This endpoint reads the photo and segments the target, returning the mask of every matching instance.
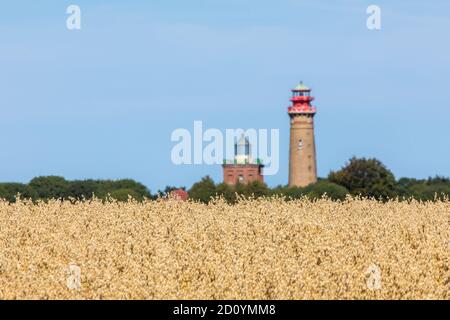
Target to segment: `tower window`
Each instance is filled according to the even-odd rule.
[[[300,139],[298,145],[298,149],[301,150],[303,149],[304,144],[302,139]]]
[[[293,94],[294,97],[308,97],[310,96],[310,92],[306,91],[295,91]]]

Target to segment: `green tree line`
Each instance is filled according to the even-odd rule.
[[[12,202],[16,201],[16,197],[19,193],[21,198],[36,200],[60,199],[63,200],[91,200],[94,196],[101,199],[105,199],[109,196],[120,201],[127,201],[129,196],[137,200],[141,200],[153,197],[147,187],[140,183],[130,179],[116,180],[80,180],[68,181],[62,177],[54,176],[46,176],[32,179],[28,184],[12,183],[0,183],[0,198]]]
[[[231,203],[235,202],[240,195],[259,197],[264,196],[283,195],[287,200],[307,197],[314,199],[320,198],[325,195],[334,200],[343,200],[348,195],[372,198],[383,201],[394,198],[405,199],[415,199],[424,201],[449,198],[450,192],[450,179],[441,177],[429,178],[424,180],[405,178],[397,180],[392,172],[382,163],[376,159],[357,158],[353,157],[341,170],[331,172],[326,179],[321,179],[316,183],[303,188],[299,187],[280,186],[270,189],[264,184],[256,182],[245,185],[229,186],[225,184],[215,184],[211,177],[206,177],[193,185],[189,192],[191,199],[207,203],[213,196],[221,196]]]
[[[348,195],[367,197],[378,199],[382,201],[393,198],[408,199],[412,198],[423,201],[448,198],[450,194],[450,179],[442,177],[429,178],[424,180],[406,178],[396,179],[391,171],[377,159],[353,158],[340,170],[331,172],[326,179],[320,179],[317,183],[301,188],[297,187],[281,186],[270,188],[265,184],[257,182],[232,186],[222,183],[217,184],[208,176],[196,183],[188,190],[189,196],[193,200],[208,203],[213,197],[221,196],[230,203],[236,202],[239,197],[258,197],[278,195],[283,196],[287,199],[297,199],[305,196],[314,199],[319,198],[325,195],[334,200],[343,200]],[[187,189],[170,186],[153,194],[142,184],[131,179],[115,180],[77,180],[69,181],[59,176],[48,176],[33,178],[28,184],[14,183],[0,183],[0,198],[14,203],[19,193],[21,198],[36,200],[60,199],[65,200],[88,200],[94,197],[105,199],[109,196],[120,201],[127,201],[130,196],[136,200],[153,199],[166,196],[176,189]]]

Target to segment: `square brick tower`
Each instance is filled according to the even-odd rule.
[[[314,131],[314,117],[317,109],[310,104],[315,99],[310,94],[311,90],[301,82],[297,87],[292,90],[293,94],[291,100],[292,104],[288,109],[288,114],[290,118],[290,149],[289,172],[289,186],[294,187],[304,187],[317,181],[316,151]]]
[[[248,139],[242,135],[240,139],[235,144],[235,155],[234,160],[230,161],[225,160],[223,166],[223,182],[229,185],[236,185],[237,183],[246,184],[257,181],[264,183],[264,178],[262,174],[263,163],[262,165],[258,158],[255,163],[251,157],[251,146]]]

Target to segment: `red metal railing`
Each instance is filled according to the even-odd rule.
[[[293,102],[302,102],[306,103],[310,102],[314,100],[314,97],[310,96],[295,96],[290,99]]]

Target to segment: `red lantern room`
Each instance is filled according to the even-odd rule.
[[[301,81],[300,84],[292,90],[292,99],[291,97],[292,106],[288,107],[288,113],[293,115],[296,114],[310,114],[314,115],[316,112],[316,108],[311,105],[311,103],[315,98],[310,95],[311,89],[303,84]]]

